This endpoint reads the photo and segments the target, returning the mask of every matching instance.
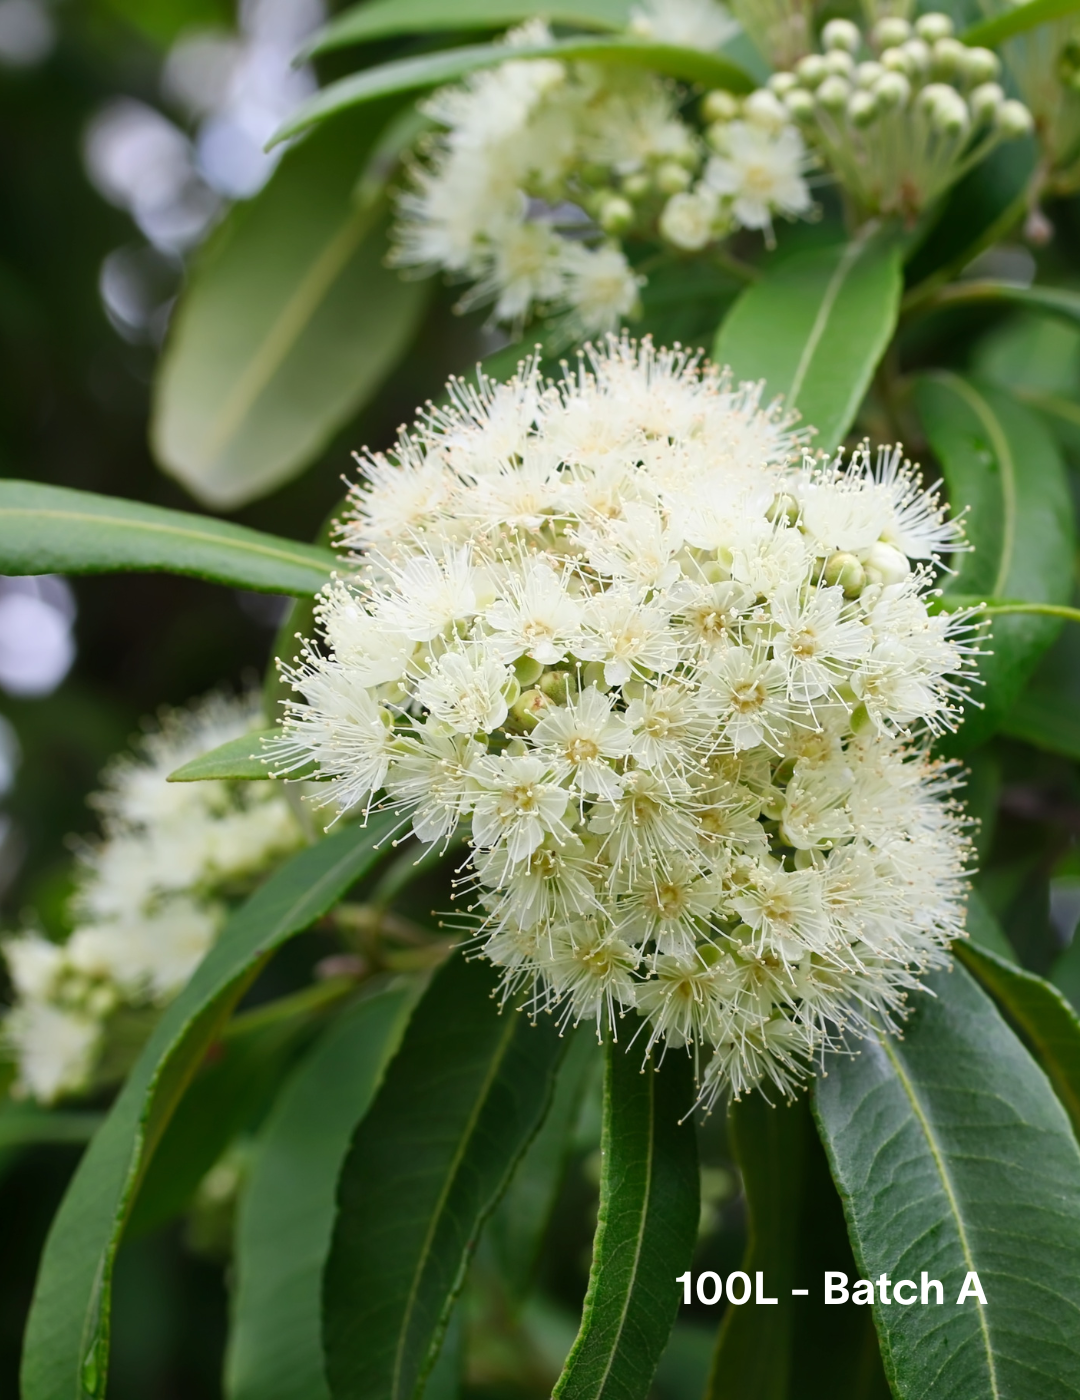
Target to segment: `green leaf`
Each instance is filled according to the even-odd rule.
[[[372,1106],[354,1135],[338,1187],[338,1215],[324,1278],[324,1341],[331,1394],[338,1400],[411,1400],[418,1396],[436,1358],[477,1237],[547,1109],[564,1044],[551,1017],[534,1024],[514,1010],[498,1011],[496,971],[486,961],[468,961],[458,952],[435,974],[411,1021]]]
[[[305,49],[305,55],[312,55],[353,44],[405,34],[509,27],[538,15],[550,23],[574,25],[582,28],[617,31],[627,28],[632,7],[628,0],[557,0],[554,4],[540,0],[423,0],[370,0],[343,12],[317,33]]]
[[[135,571],[187,574],[250,590],[303,595],[315,594],[327,581],[337,562],[331,551],[206,517],[81,491],[18,480],[0,480],[0,571],[11,576],[55,572],[72,574]]]
[[[1032,1400],[1076,1400],[1080,1353],[1080,1152],[1066,1116],[1044,1075],[985,995],[961,967],[930,977],[901,1038],[850,1042],[855,1058],[832,1052],[815,1087],[815,1111],[847,1215],[856,1257],[865,1278],[921,1281],[922,1271],[942,1283],[944,1303],[874,1305],[885,1366],[897,1400]],[[976,1272],[988,1303],[957,1302],[968,1273]]]
[[[508,1292],[511,1303],[520,1305],[532,1283],[543,1237],[559,1193],[585,1088],[596,1061],[597,1048],[594,1036],[579,1030],[572,1034],[546,1119],[519,1163],[506,1190],[484,1231],[498,1262],[501,1282]]]
[[[229,741],[187,763],[168,775],[168,782],[187,782],[208,780],[245,781],[269,779],[271,774],[266,762],[266,744],[282,736],[281,727],[270,727],[251,732]]]
[[[901,288],[901,245],[886,232],[876,236],[867,233],[852,242],[798,254],[784,260],[743,292],[718,330],[712,357],[718,365],[730,365],[737,380],[765,380],[765,400],[783,394],[786,407],[798,409],[804,421],[819,430],[813,444],[831,451],[840,443],[854,420],[878,362],[887,347],[896,324]]]
[[[1062,994],[1075,1011],[1080,1012],[1080,941],[1074,935],[1073,940],[1061,955],[1056,959],[1051,974],[1051,982]]]
[[[234,915],[181,994],[169,1006],[79,1166],[54,1221],[44,1251],[27,1328],[22,1371],[23,1400],[77,1400],[103,1395],[108,1361],[111,1280],[119,1242],[141,1180],[181,1097],[239,997],[278,945],[311,925],[380,859],[379,844],[391,836],[394,819],[373,820],[367,828],[347,827],[294,856]]]
[[[967,28],[960,36],[966,44],[979,46],[994,47],[1010,37],[1046,23],[1080,13],[1080,3],[1076,0],[1030,0],[1024,4],[1018,4],[990,18],[979,21]]]
[[[333,1228],[337,1181],[353,1132],[368,1108],[415,1003],[417,986],[396,984],[358,1002],[335,1021],[285,1085],[260,1137],[255,1161],[240,1201],[235,1254],[236,1281],[226,1371],[229,1400],[329,1400],[321,1341],[321,1283]]]
[[[967,508],[965,527],[974,550],[953,559],[956,574],[946,584],[946,596],[957,593],[1051,603],[1068,603],[1072,589],[1073,517],[1065,470],[1058,449],[1040,419],[1001,390],[942,371],[916,381],[915,402],[954,506]],[[979,672],[985,684],[974,689],[982,710],[969,705],[960,733],[949,746],[958,752],[975,746],[995,732],[1031,675],[1038,660],[1057,634],[1061,623],[1047,617],[1018,615],[993,618],[989,654],[979,658]]]
[[[204,1177],[238,1135],[256,1128],[272,1104],[276,1089],[293,1061],[318,1030],[328,1013],[356,989],[351,978],[334,978],[322,982],[234,1017],[193,1079],[164,1132],[145,1173],[124,1232],[129,1237],[157,1229],[187,1208]]]
[[[673,1051],[659,1068],[649,1063],[642,1069],[640,1048],[607,1044],[599,1214],[588,1287],[579,1332],[552,1395],[554,1400],[634,1400],[647,1396],[678,1311],[682,1289],[674,1280],[691,1265],[700,1208],[696,1136],[692,1116],[694,1097],[692,1062],[684,1053]]]
[[[411,125],[380,144],[378,136],[398,104],[387,102],[328,125],[288,152],[270,182],[254,199],[235,205],[199,260],[173,317],[155,388],[151,438],[157,460],[199,500],[218,510],[233,510],[289,481],[318,456],[333,435],[371,398],[412,340],[427,298],[428,284],[403,278],[383,265],[387,243],[387,213],[382,193],[403,142],[415,132]]]
[[[1080,1019],[1061,992],[1049,982],[982,947],[960,941],[955,946],[955,953],[996,1002],[1020,1033],[1046,1074],[1078,1133],[1080,1129]]]
[[[390,95],[421,90],[458,81],[471,72],[505,63],[511,57],[516,61],[538,58],[577,59],[620,64],[647,69],[710,87],[745,93],[755,87],[751,78],[741,68],[719,54],[621,36],[608,38],[556,40],[550,43],[515,46],[511,53],[505,45],[472,45],[405,58],[364,70],[332,83],[299,106],[273,137],[272,144],[298,133],[340,111]]]
[[[787,1400],[790,1374],[793,1319],[790,1289],[801,1281],[796,1272],[803,1190],[803,1157],[805,1134],[805,1100],[777,1109],[756,1092],[730,1105],[729,1136],[743,1180],[748,1216],[748,1246],[741,1268],[752,1278],[760,1271],[777,1306],[729,1306],[721,1323],[706,1400]]]
[[[1061,287],[1034,285],[987,279],[972,280],[949,284],[940,290],[926,306],[927,311],[967,305],[996,305],[1006,308],[1012,307],[1055,317],[1075,326],[1080,326],[1080,293]]]
[[[1018,965],[1018,958],[999,922],[977,889],[971,889],[968,894],[966,918],[966,930],[973,944],[992,953],[1000,959]]]

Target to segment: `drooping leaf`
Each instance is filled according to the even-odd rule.
[[[555,3],[546,3],[542,0],[369,0],[344,11],[318,32],[305,48],[305,53],[311,55],[358,43],[406,34],[435,32],[444,30],[501,29],[539,15],[549,23],[573,25],[586,29],[618,31],[628,26],[631,9],[630,0],[559,0]]]
[[[1076,0],[1028,0],[968,27],[960,36],[969,45],[995,47],[1008,38],[1054,20],[1080,13],[1080,3]]]
[[[1059,990],[1049,982],[998,956],[986,948],[960,942],[956,946],[957,955],[1020,1032],[1053,1086],[1076,1130],[1080,1135],[1080,1019]]]
[[[799,409],[804,422],[818,429],[813,445],[831,450],[839,444],[853,422],[879,360],[891,338],[897,319],[902,280],[900,243],[885,232],[876,235],[868,233],[849,243],[792,255],[743,292],[718,330],[712,355],[717,364],[730,365],[737,380],[765,380],[765,400],[783,394],[786,407]]]
[[[337,112],[395,94],[414,92],[457,81],[472,72],[505,63],[510,55],[516,60],[543,58],[591,60],[642,68],[709,86],[744,94],[754,87],[753,81],[741,68],[720,54],[648,41],[631,36],[561,39],[549,43],[515,45],[511,55],[505,45],[472,45],[405,58],[363,70],[330,84],[298,107],[275,134],[273,141],[281,141],[306,129]]]
[[[589,1280],[579,1332],[552,1395],[554,1400],[644,1400],[677,1314],[682,1288],[674,1280],[690,1267],[699,1215],[699,1179],[695,1130],[692,1117],[694,1094],[691,1061],[679,1051],[667,1056],[661,1067],[642,1066],[639,1047],[607,1044],[599,1215]]]
[[[261,1134],[254,1163],[240,1202],[235,1251],[236,1282],[226,1368],[226,1389],[231,1400],[329,1400],[321,1338],[321,1279],[330,1245],[338,1177],[354,1130],[369,1106],[415,1002],[415,985],[395,985],[360,1001],[334,1022],[285,1085]]]
[[[914,399],[955,507],[966,507],[965,529],[973,550],[954,559],[955,574],[948,580],[945,593],[1067,604],[1072,590],[1073,516],[1064,466],[1055,443],[1037,417],[1001,390],[943,371],[918,379]],[[975,688],[980,709],[969,706],[953,747],[956,752],[975,747],[997,729],[1061,626],[1052,618],[1016,615],[993,618],[988,654],[978,658],[983,685]]]
[[[185,782],[211,780],[233,780],[248,781],[269,779],[271,774],[266,762],[266,744],[281,737],[282,732],[279,726],[257,730],[229,741],[183,765],[168,776],[168,782]]]
[[[706,1400],[739,1400],[752,1395],[757,1400],[787,1400],[791,1362],[791,1334],[794,1321],[791,1288],[801,1282],[796,1273],[802,1203],[805,1099],[787,1107],[775,1107],[754,1093],[729,1108],[729,1133],[743,1180],[748,1216],[748,1247],[741,1269],[753,1280],[759,1270],[776,1305],[729,1306],[721,1325]]]
[[[950,284],[938,291],[929,305],[934,309],[971,305],[995,305],[1017,308],[1058,318],[1074,326],[1080,326],[1080,293],[1063,287],[1029,284],[987,279],[974,279]]]
[[[497,1006],[497,975],[489,963],[467,960],[458,952],[436,973],[416,1010],[370,1110],[355,1132],[339,1181],[337,1218],[323,1282],[324,1343],[331,1394],[338,1400],[415,1400],[436,1358],[478,1234],[547,1111],[564,1044],[551,1017],[532,1025],[525,1015]]]
[[[73,574],[124,571],[154,571],[193,575],[249,590],[304,595],[315,594],[327,581],[337,562],[330,551],[203,516],[165,509],[129,500],[24,481],[0,480],[0,571],[11,576],[53,572]]]
[[[155,1230],[187,1208],[202,1180],[237,1136],[256,1127],[269,1108],[276,1090],[288,1068],[315,1035],[328,1013],[355,989],[353,979],[336,977],[241,1014],[232,1019],[196,1074],[167,1125],[145,1173],[124,1231],[129,1237]]]
[[[928,1305],[874,1304],[885,1366],[897,1400],[967,1400],[975,1395],[1007,1400],[1074,1400],[1080,1368],[1080,1151],[1066,1115],[1043,1073],[968,973],[957,967],[928,979],[928,992],[919,995],[902,1037],[852,1042],[854,1059],[835,1051],[815,1085],[815,1112],[845,1208],[858,1265],[866,1279],[912,1280],[918,1291],[924,1274],[942,1284],[943,1304],[928,1290]],[[988,1304],[959,1300],[966,1278],[975,1272]]]
[[[501,1282],[505,1285],[512,1303],[521,1304],[532,1282],[544,1234],[559,1193],[585,1088],[597,1060],[596,1038],[580,1030],[573,1033],[544,1122],[516,1168],[511,1181],[487,1225],[486,1234],[498,1262]]]
[[[288,152],[266,188],[253,199],[235,206],[198,261],[175,314],[156,383],[151,438],[158,461],[196,497],[216,509],[232,510],[275,489],[312,462],[332,436],[374,393],[411,342],[430,284],[404,279],[385,265],[387,222],[383,191],[398,152],[378,140],[397,104],[384,102],[329,124]],[[397,149],[411,131],[391,127]]]
[[[27,1329],[22,1368],[23,1400],[81,1400],[104,1393],[109,1346],[111,1281],[116,1252],[140,1182],[185,1089],[241,994],[277,945],[307,928],[380,859],[379,843],[389,836],[394,821],[387,817],[364,828],[348,827],[294,856],[234,915],[184,990],[167,1009],[76,1172],[55,1219],[43,1255]]]

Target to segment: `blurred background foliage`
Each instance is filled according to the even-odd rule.
[[[252,0],[238,16],[226,0],[0,0],[0,473],[186,509],[206,509],[178,482],[186,449],[160,414],[153,433],[176,476],[161,471],[150,450],[151,384],[178,288],[192,264],[248,247],[252,271],[245,294],[256,305],[281,297],[280,269],[258,259],[259,192],[275,166],[260,147],[298,97],[314,87],[312,70],[289,65],[302,36],[325,17],[319,0]],[[46,927],[59,916],[69,871],[67,836],[93,826],[84,802],[102,763],[125,743],[144,715],[225,682],[238,686],[261,674],[281,615],[283,601],[163,575],[76,579],[72,584],[0,583],[0,898],[4,928],[33,908]],[[1071,945],[1080,910],[1080,630],[1068,628],[1046,656],[999,734],[970,755],[969,805],[981,821],[978,883],[986,917],[996,919],[1025,967],[1052,977],[1080,1005],[1080,945]],[[229,1272],[211,1189],[193,1218],[131,1237],[121,1254],[109,1395],[117,1400],[191,1400],[219,1395]],[[392,282],[404,316],[423,327],[370,367],[367,400],[356,412],[348,388],[329,389],[326,418],[297,450],[308,468],[248,505],[218,499],[228,517],[283,535],[312,539],[340,497],[350,450],[386,446],[417,405],[499,345],[480,315],[457,318],[450,289]],[[538,1281],[522,1313],[508,1311],[484,1238],[463,1323],[471,1334],[468,1394],[543,1394],[566,1354],[588,1275],[588,1255],[597,1204],[598,1077],[591,1069],[571,1158]],[[1079,500],[1080,329],[1002,305],[953,307],[902,331],[896,352],[905,372],[927,364],[974,372],[1034,407],[1055,435],[1070,466],[1070,486]],[[17,1395],[18,1350],[42,1239],[80,1151],[76,1143],[6,1148],[0,1140],[0,1398]],[[702,1140],[706,1198],[696,1270],[737,1268],[745,1244],[745,1209],[720,1114],[709,1121]],[[650,284],[641,329],[706,346],[735,284],[675,270]],[[838,1309],[800,1311],[795,1372],[814,1395],[814,1357],[843,1346],[859,1375],[850,1395],[885,1395],[869,1315]],[[1056,235],[1037,248],[1017,241],[984,254],[984,272],[1080,286],[1080,201],[1060,199],[1045,209]],[[686,1308],[656,1382],[656,1395],[669,1400],[701,1394],[716,1323],[716,1309]],[[824,1157],[806,1120],[806,1165],[835,1209],[800,1235],[817,1252],[814,1267],[842,1268],[849,1249]],[[285,191],[303,241],[304,165],[319,154],[301,146],[275,188]],[[783,230],[776,256],[829,237],[828,223]],[[199,307],[190,307],[183,333],[214,346],[230,326],[198,323]],[[246,62],[249,75],[228,94],[204,78],[227,59],[234,74]],[[301,939],[289,955],[300,979],[321,948]],[[408,38],[369,45],[371,62],[409,48]],[[349,131],[333,124],[323,138],[331,165]],[[388,278],[375,256],[358,290]],[[320,78],[347,69],[332,53],[320,61]],[[697,306],[687,308],[679,278],[692,275]],[[351,190],[356,162],[342,164],[342,189]],[[826,1329],[863,1328],[865,1338],[830,1334]],[[933,470],[926,443],[907,443]],[[290,983],[288,957],[277,974],[281,988]]]

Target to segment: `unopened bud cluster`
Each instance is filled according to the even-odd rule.
[[[1001,46],[1007,72],[1033,116],[1043,156],[1037,176],[1035,195],[1070,195],[1080,189],[1080,24],[1075,15],[1037,26],[1011,38]]]
[[[967,842],[950,794],[956,778],[926,754],[926,736],[955,724],[967,662],[966,620],[927,609],[935,556],[956,547],[960,534],[896,448],[832,462],[813,461],[781,409],[759,407],[760,386],[741,385],[685,356],[613,339],[552,385],[529,362],[509,384],[452,385],[450,406],[429,409],[389,456],[372,455],[339,533],[347,570],[319,601],[321,637],[287,674],[297,694],[272,761],[279,772],[314,761],[324,780],[312,790],[333,814],[390,807],[422,842],[442,846],[464,837],[472,850],[459,882],[476,948],[503,969],[506,988],[532,1005],[615,1029],[632,1012],[646,1020],[643,1042],[695,1047],[705,1099],[770,1080],[788,1092],[838,1026],[879,1023],[962,931]]]
[[[767,86],[781,112],[794,121],[864,214],[899,215],[911,220],[1002,140],[1020,137],[1033,129],[1032,115],[1022,102],[1007,98],[999,82],[1000,60],[988,49],[966,46],[954,36],[952,20],[943,13],[927,13],[911,24],[898,16],[881,19],[867,36],[851,21],[836,19],[825,24],[821,36],[824,52],[804,55],[791,70],[775,73]]]
[[[46,1103],[93,1086],[112,1046],[119,1057],[148,1032],[153,1013],[178,993],[220,931],[229,898],[302,843],[301,828],[287,800],[272,784],[205,782],[169,784],[166,777],[178,767],[263,722],[256,702],[213,696],[192,709],[167,713],[160,730],[145,735],[136,757],[123,757],[106,770],[104,789],[90,800],[103,816],[104,839],[81,850],[68,912],[72,931],[62,944],[31,930],[7,940],[1,947],[17,1000],[3,1018],[0,1033],[17,1067],[14,1093]]]

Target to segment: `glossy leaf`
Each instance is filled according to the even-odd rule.
[[[1080,1019],[1061,992],[1048,981],[996,955],[987,948],[959,942],[956,946],[956,954],[1004,1012],[1009,1020],[1019,1031],[1048,1077],[1071,1120],[1076,1131],[1080,1135]]]
[[[743,292],[718,330],[713,353],[715,362],[731,366],[737,380],[765,380],[765,401],[783,394],[786,407],[798,409],[804,422],[818,429],[813,446],[833,450],[842,440],[851,425],[896,324],[901,288],[901,247],[888,235],[866,235],[852,242],[798,254],[782,261]]]
[[[966,29],[960,36],[968,45],[992,47],[1017,34],[1025,32],[1040,25],[1080,13],[1080,0],[1028,0],[993,16],[977,22]]]
[[[168,776],[168,782],[186,782],[212,780],[229,780],[248,781],[269,779],[272,775],[266,761],[266,744],[281,737],[282,731],[278,726],[258,730],[229,741],[183,765]]]
[[[1080,326],[1080,293],[1067,288],[985,279],[974,279],[951,284],[940,290],[928,305],[932,310],[969,305],[987,305],[1021,309],[1059,318],[1074,326]]]
[[[369,1106],[415,1002],[416,986],[400,984],[364,998],[335,1021],[285,1085],[261,1134],[252,1170],[240,1201],[235,1252],[236,1281],[226,1371],[226,1388],[230,1400],[328,1400],[321,1337],[321,1285],[334,1222],[337,1181],[353,1132]]]
[[[82,491],[17,480],[0,480],[0,571],[11,576],[53,572],[73,574],[131,571],[189,574],[249,590],[302,595],[315,594],[327,581],[337,562],[330,551],[206,517]]]
[[[585,1088],[599,1056],[596,1040],[587,1030],[573,1031],[546,1118],[515,1170],[512,1178],[485,1230],[498,1262],[500,1277],[513,1304],[523,1301],[533,1278],[544,1235],[560,1189]]]
[[[536,0],[369,0],[344,11],[321,30],[305,48],[305,54],[315,54],[353,44],[405,34],[505,28],[539,15],[550,23],[573,25],[583,28],[616,31],[626,28],[630,19],[631,6],[628,0],[558,0],[554,4]]]
[[[1064,604],[1070,599],[1074,540],[1071,503],[1060,453],[1040,419],[1001,390],[950,373],[938,373],[918,380],[914,399],[954,505],[966,507],[965,528],[973,549],[953,560],[956,571],[946,584],[946,593]],[[975,688],[982,710],[969,706],[955,746],[959,750],[975,747],[997,729],[1061,626],[1052,618],[1014,614],[993,619],[989,644],[992,652],[979,658],[979,672],[986,684]]]
[[[815,1085],[815,1111],[845,1208],[858,1264],[865,1278],[921,1281],[922,1271],[942,1283],[944,1303],[874,1305],[885,1366],[897,1400],[1031,1400],[1074,1400],[1080,1360],[1080,1151],[1066,1114],[1042,1072],[986,996],[961,967],[930,977],[900,1038],[852,1042],[854,1059],[834,1051]],[[966,1276],[976,1272],[988,1304],[958,1301]]]
[[[273,137],[276,142],[298,133],[340,111],[395,94],[414,92],[458,81],[472,72],[505,63],[511,55],[504,44],[467,46],[404,58],[363,70],[330,84],[298,107]],[[753,81],[741,68],[721,55],[623,36],[557,40],[550,43],[514,46],[512,56],[516,61],[547,57],[565,60],[581,59],[643,68],[708,86],[741,93],[753,90]]]
[[[339,1181],[337,1218],[324,1278],[324,1341],[330,1390],[336,1400],[414,1400],[434,1364],[478,1234],[546,1113],[564,1044],[551,1017],[542,1017],[535,1025],[515,1010],[499,1011],[497,972],[485,961],[467,961],[459,952],[438,970],[419,1004],[371,1108],[354,1135]]]
[[[385,817],[364,828],[348,827],[294,856],[232,918],[183,991],[166,1011],[78,1168],[55,1219],[45,1247],[27,1329],[22,1372],[23,1400],[81,1400],[104,1393],[109,1346],[111,1280],[117,1249],[140,1182],[183,1093],[239,997],[278,945],[307,928],[380,859],[380,843],[390,836],[394,819]]]
[[[681,1290],[675,1279],[691,1265],[699,1214],[699,1182],[696,1138],[692,1115],[694,1092],[691,1060],[682,1052],[669,1053],[661,1067],[641,1063],[640,1047],[607,1044],[599,1214],[589,1280],[579,1332],[552,1395],[554,1400],[637,1400],[646,1396],[678,1312]]]
[[[334,434],[373,395],[410,343],[426,300],[428,284],[403,278],[384,265],[388,221],[382,191],[395,166],[396,151],[379,145],[379,136],[396,107],[385,102],[326,127],[288,152],[266,188],[252,200],[236,204],[197,263],[175,313],[156,384],[151,436],[158,462],[200,500],[218,510],[232,510],[277,488],[313,461]]]
[[[802,1281],[796,1273],[802,1207],[805,1099],[792,1106],[774,1107],[756,1093],[729,1107],[729,1136],[743,1180],[748,1220],[748,1249],[741,1267],[752,1280],[760,1270],[776,1306],[729,1306],[721,1324],[706,1400],[788,1400],[793,1318],[791,1288]]]

